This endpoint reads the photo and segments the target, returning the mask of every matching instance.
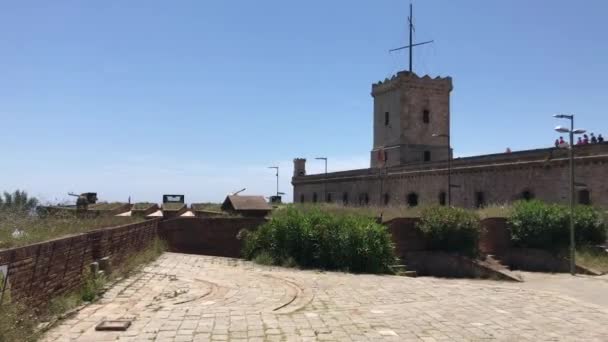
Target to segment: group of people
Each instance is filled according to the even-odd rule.
[[[604,138],[601,133],[600,135],[599,133],[597,137],[593,134],[595,133],[590,133],[590,135],[584,134],[583,137],[578,137],[578,139],[575,145],[586,145],[591,144],[602,143],[604,142]],[[555,142],[555,147],[561,148],[566,147],[569,145],[563,138],[561,135],[558,140],[557,138]]]

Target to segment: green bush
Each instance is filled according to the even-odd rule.
[[[558,251],[569,245],[569,210],[566,206],[555,204],[547,204],[540,201],[534,200],[516,202],[508,221],[511,231],[512,240],[515,245],[520,247],[537,248],[554,251]],[[606,228],[601,213],[592,207],[586,206],[576,206],[574,213],[574,221],[576,241],[577,245],[591,245],[603,243],[606,239]]]
[[[436,250],[448,252],[454,252],[472,256],[477,255],[480,229],[479,217],[473,212],[461,208],[443,207],[430,207],[423,210],[419,227],[425,235],[427,243],[427,247],[432,250]]]
[[[385,227],[377,223],[370,217],[325,212],[314,208],[303,209],[290,206],[275,213],[269,222],[263,225],[253,232],[246,235],[243,253],[246,258],[253,259],[262,254],[264,260],[271,258],[274,265],[295,265],[306,268],[316,268],[346,270],[354,272],[368,272],[375,273],[386,272],[395,259],[390,235]]]

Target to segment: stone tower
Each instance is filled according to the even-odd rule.
[[[450,116],[450,95],[452,88],[452,81],[450,77],[442,78],[438,77],[433,79],[428,76],[419,77],[414,73],[403,71],[389,79],[372,85],[372,95],[374,99],[373,140],[373,147],[371,153],[371,167],[380,167],[443,160],[448,159],[448,140]],[[434,138],[433,134],[445,135]]]
[[[306,159],[302,158],[296,158],[293,160],[294,164],[294,172],[293,177],[298,177],[307,175],[306,174]]]

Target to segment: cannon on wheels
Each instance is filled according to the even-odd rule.
[[[68,193],[68,195],[77,197],[76,204],[77,211],[84,211],[88,210],[89,203],[90,204],[95,204],[97,201],[97,193],[91,192],[86,192],[88,193],[83,193],[79,195],[77,194],[72,193]]]

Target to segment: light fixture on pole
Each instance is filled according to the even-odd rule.
[[[272,169],[276,169],[276,196],[278,197],[280,195],[279,190],[279,166],[272,166],[267,168]]]
[[[328,158],[326,157],[317,157],[314,159],[319,160],[323,160],[325,164],[325,171],[324,190],[324,195],[323,195],[326,202],[327,202],[327,162]]]
[[[569,133],[569,172],[570,192],[569,196],[570,208],[570,272],[573,276],[576,274],[575,261],[575,242],[574,219],[575,186],[574,165],[574,134],[582,134],[587,131],[580,129],[574,129],[574,115],[558,114],[553,117],[561,119],[566,119],[570,120],[570,128],[559,126],[555,127],[555,131],[562,133]]]
[[[441,134],[435,133],[431,135],[434,137],[440,137],[447,138],[447,155],[448,153],[447,160],[447,181],[448,185],[447,192],[447,205],[451,207],[451,190],[452,186],[451,181],[451,142],[450,135],[448,134]]]

